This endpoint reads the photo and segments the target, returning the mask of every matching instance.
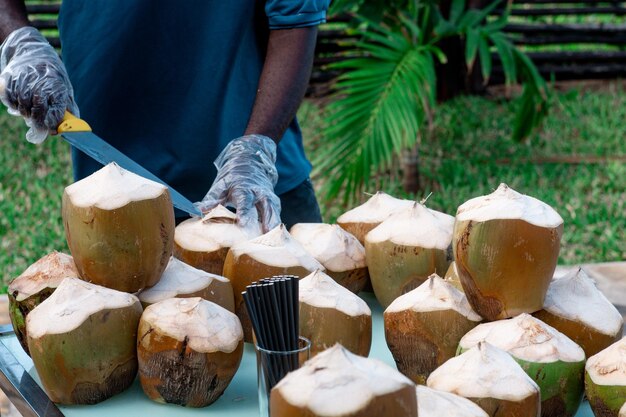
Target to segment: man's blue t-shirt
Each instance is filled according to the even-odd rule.
[[[213,161],[231,140],[243,135],[254,104],[270,30],[314,26],[324,21],[329,0],[183,0],[63,0],[59,21],[63,58],[75,90],[75,97],[83,118],[89,123],[95,133],[135,160],[193,201],[199,201],[209,189],[216,173]],[[311,167],[304,154],[300,129],[295,119],[289,126],[278,147],[277,166],[280,178],[274,191],[281,194],[294,188],[308,177]],[[78,151],[73,150],[74,176],[82,179],[102,166]]]

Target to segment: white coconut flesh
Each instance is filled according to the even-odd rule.
[[[391,196],[383,192],[377,192],[365,203],[357,207],[346,212],[337,219],[337,223],[379,223],[386,219],[392,214],[404,208],[408,208],[415,203],[410,200],[399,199]]]
[[[483,222],[496,219],[500,219],[521,220],[533,225],[546,228],[555,228],[562,224],[563,220],[559,214],[549,205],[533,197],[521,194],[510,188],[505,184],[500,184],[497,190],[491,194],[470,199],[459,207],[456,216],[458,221],[468,221]]]
[[[167,187],[159,183],[152,181],[126,170],[115,163],[111,163],[91,175],[66,187],[65,191],[73,205],[79,207],[96,207],[103,210],[115,210],[134,202],[155,199],[167,191]]]
[[[540,389],[537,385],[523,370],[520,366],[508,353],[485,342],[481,342],[476,346],[456,357],[450,359],[434,371],[427,380],[427,386],[433,388],[453,393],[468,398],[493,398],[508,401],[519,402],[533,395],[539,396]]]
[[[399,297],[390,304],[384,313],[395,313],[410,310],[417,312],[427,312],[449,310],[453,310],[472,321],[478,322],[483,321],[481,317],[473,311],[464,293],[459,290],[436,274],[432,274],[428,279],[417,288]]]
[[[64,334],[76,329],[92,315],[103,310],[111,310],[129,307],[135,304],[140,305],[137,297],[131,294],[107,288],[86,282],[76,278],[66,278],[57,288],[53,294],[27,315],[27,328],[30,339],[37,339],[47,335]]]
[[[19,302],[28,298],[46,288],[53,288],[57,286],[66,278],[73,277],[78,279],[78,273],[72,256],[59,252],[54,251],[40,259],[30,266],[18,277],[9,284],[8,291],[11,295],[17,293],[15,299]]]
[[[365,250],[362,244],[351,234],[342,229],[340,226],[320,223],[300,223],[293,226],[290,231],[291,236],[302,245],[305,250],[309,253],[330,271],[339,272],[355,270],[366,267]]]
[[[377,243],[389,241],[398,245],[445,250],[451,245],[454,223],[454,217],[428,208],[419,203],[415,203],[410,207],[395,213],[366,235],[366,242],[371,243]]]
[[[336,345],[324,351],[305,363],[300,369],[290,373],[274,387],[290,405],[297,407],[310,409],[315,415],[321,415],[329,417],[351,415],[367,406],[374,398],[393,393],[413,385],[411,381],[397,371],[382,362],[375,359],[365,358],[351,353],[340,345]]]
[[[544,309],[552,314],[568,320],[582,323],[604,334],[613,336],[622,331],[623,319],[620,313],[615,307],[602,293],[596,286],[594,282],[582,268],[577,268],[563,276],[552,280],[548,289],[544,304]]]
[[[451,393],[433,389],[422,385],[417,385],[416,392],[417,396],[418,416],[421,417],[488,417],[488,414],[481,408],[470,400]]]
[[[598,385],[619,386],[626,386],[626,336],[619,341],[611,345],[607,348],[588,359],[586,364],[585,369],[594,384]]]
[[[138,296],[141,302],[151,304],[180,295],[192,294],[207,288],[215,281],[226,284],[230,282],[227,278],[200,270],[189,265],[173,257],[171,257],[169,262],[161,277],[160,281],[154,286],[140,292]]]
[[[245,254],[262,264],[282,268],[300,266],[312,272],[317,269],[324,270],[324,266],[316,260],[290,235],[285,226],[281,224],[267,233],[251,240],[236,245],[231,248],[231,252],[234,257],[239,257]]]
[[[193,218],[185,221],[178,225],[175,230],[175,243],[186,250],[198,252],[213,252],[225,248],[229,248],[239,243],[261,235],[261,230],[259,222],[251,222],[249,227],[243,228],[238,224],[236,215],[226,208],[219,205],[207,213],[203,218]]]
[[[330,277],[323,272],[318,270],[299,281],[299,302],[318,308],[325,308],[337,310],[349,316],[354,317],[365,315],[371,316],[371,311],[366,302],[359,297],[336,282]]]
[[[566,336],[552,327],[528,314],[524,313],[514,318],[481,324],[470,331],[461,339],[460,344],[461,349],[469,349],[484,341],[507,352],[516,358],[524,361],[536,363],[552,363],[557,361],[568,362],[568,363],[585,361],[585,354],[582,348]]]

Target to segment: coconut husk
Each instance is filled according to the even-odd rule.
[[[618,415],[626,397],[626,337],[589,358],[585,366],[585,392],[592,410],[596,417],[614,417]]]
[[[443,416],[450,417],[488,417],[487,413],[481,408],[471,401],[467,399],[454,394],[429,388],[423,385],[418,385],[416,389],[417,396],[418,412],[418,417],[439,417]]]
[[[444,279],[460,291],[463,292],[463,289],[458,271],[455,262],[451,262],[449,267],[445,274]]]

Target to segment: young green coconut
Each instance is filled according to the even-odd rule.
[[[219,204],[202,218],[192,218],[184,221],[176,227],[174,239],[174,254],[177,258],[194,267],[213,274],[222,275],[224,262],[229,249],[234,245],[261,235],[261,228],[259,223],[253,223],[247,228],[242,228],[237,222],[237,215]]]
[[[436,390],[419,384],[416,389],[418,410],[418,417],[488,417],[487,413],[477,405],[471,401],[463,397],[443,391]]]
[[[445,274],[444,279],[451,284],[456,288],[461,291],[463,292],[463,288],[461,282],[457,267],[456,266],[456,262],[452,261],[448,269]]]
[[[9,315],[16,335],[21,345],[27,354],[29,353],[27,341],[26,318],[31,311],[50,296],[65,278],[72,277],[78,278],[79,274],[71,256],[66,254],[55,251],[39,259],[31,265],[19,276],[12,281],[8,287]]]
[[[540,390],[536,383],[529,377],[515,360],[507,353],[485,342],[479,342],[479,344],[459,356],[450,359],[432,373],[427,382],[428,387],[452,393],[466,398],[474,402],[487,412],[490,417],[540,417]]]
[[[481,341],[485,341],[509,353],[524,370],[537,384],[541,391],[541,410],[544,417],[558,416],[573,417],[577,411],[581,402],[584,390],[584,377],[585,355],[583,349],[562,333],[530,315],[525,313],[511,319],[482,324],[467,333],[459,342],[459,352],[463,352],[475,346]]]
[[[479,324],[482,318],[473,311],[463,293],[437,275],[431,275],[428,280],[416,289],[397,298],[384,312],[385,338],[399,370],[417,384],[425,384],[430,373],[455,355],[459,341],[469,331]]]
[[[336,282],[322,271],[316,271],[299,281],[299,312],[300,334],[311,341],[311,357],[339,343],[354,354],[367,357],[369,353],[372,339],[372,322],[371,311],[366,302]]]
[[[476,312],[489,321],[513,317],[525,312],[530,313],[540,310],[558,259],[563,228],[563,220],[553,208],[535,198],[523,195],[502,184],[492,194],[471,199],[458,208],[454,230],[453,248],[454,257],[464,290],[470,303]]]
[[[355,237],[337,225],[318,223],[300,223],[293,226],[290,231],[291,236],[296,240],[317,260],[326,268],[326,273],[338,283],[356,294],[363,289],[368,279],[368,271],[365,256],[365,248]]]
[[[288,232],[285,226],[281,224],[267,233],[251,240],[237,244],[230,249],[225,260],[223,275],[230,280],[233,286],[235,299],[235,312],[240,319],[244,330],[245,342],[252,342],[252,333],[251,324],[242,295],[248,285],[261,279],[278,275],[294,275],[301,278],[308,275],[318,269],[324,270],[323,266],[308,253]]]
[[[147,396],[156,402],[176,404],[191,407],[204,407],[214,402],[223,394],[239,367],[243,353],[243,331],[237,316],[216,304],[198,297],[194,298],[171,298],[152,305],[146,308],[139,324],[137,346],[139,362],[139,376],[142,387]]]
[[[582,347],[588,359],[621,338],[623,326],[623,318],[617,309],[600,291],[582,268],[577,268],[563,276],[552,280],[548,289],[543,309],[535,313],[534,316],[562,332]]]
[[[228,279],[219,275],[209,273],[191,266],[173,257],[172,256],[159,282],[154,286],[140,292],[138,296],[144,308],[150,305],[164,300],[170,298],[183,298],[200,297],[206,300],[214,302],[219,305],[234,313],[234,297],[232,285]]]
[[[372,284],[376,297],[382,306],[386,307],[398,297],[418,287],[433,273],[443,274],[447,271],[450,261],[448,249],[451,243],[454,220],[452,216],[432,210],[416,202],[410,207],[393,215],[367,234],[365,240],[366,258]]]
[[[29,314],[26,321],[30,354],[45,391],[52,401],[63,404],[94,404],[105,400],[129,387],[135,378],[137,370],[137,329],[142,310],[141,303],[134,295],[88,283],[76,278],[66,278],[51,295]]]
[[[390,417],[394,416],[417,417],[417,406],[415,386],[412,382],[394,369],[380,361],[361,357],[351,353],[340,345],[336,345],[306,362],[301,368],[288,374],[272,389],[270,397],[270,417]]]
[[[171,256],[174,236],[174,211],[167,187],[137,175],[111,163],[89,176],[65,188],[62,200],[62,213],[68,245],[82,279],[86,281],[121,291],[136,292],[157,283]]]
[[[585,368],[585,391],[593,412],[596,417],[617,417],[626,399],[626,337],[625,337],[588,359]]]

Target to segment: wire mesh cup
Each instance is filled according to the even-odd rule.
[[[286,374],[299,368],[303,363],[309,359],[311,342],[306,338],[300,336],[298,342],[298,349],[287,351],[278,351],[265,349],[255,344],[257,360],[257,370],[258,392],[259,408],[261,417],[269,417],[269,398],[271,390]]]

